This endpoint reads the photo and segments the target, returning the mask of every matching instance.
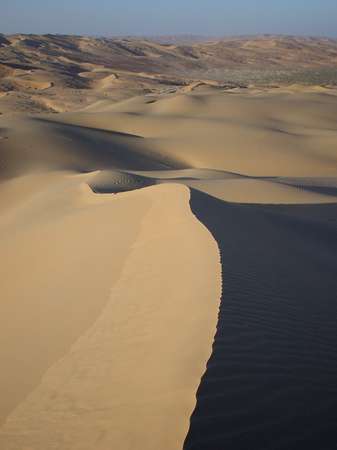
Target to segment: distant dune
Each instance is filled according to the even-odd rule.
[[[173,37],[162,40],[157,38],[102,38],[56,35],[13,35],[0,38],[0,93],[6,94],[0,99],[0,112],[13,111],[57,112],[81,109],[98,101],[107,100],[115,102],[140,94],[177,91],[195,82],[211,83],[230,88],[240,86],[302,83],[307,84],[335,85],[337,80],[337,40],[321,38],[308,38],[289,36],[257,36],[217,39]]]

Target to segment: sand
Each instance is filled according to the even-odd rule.
[[[242,87],[254,86],[257,91],[263,86],[291,84],[319,85],[317,89],[336,84],[337,50],[337,41],[333,39],[292,36],[250,36],[229,38],[168,36],[164,37],[113,37],[109,38],[67,35],[16,34],[7,36],[0,35],[0,93],[5,92],[6,96],[0,98],[0,112],[57,112],[78,111],[96,104],[110,104],[139,95],[194,92],[209,88],[220,88],[234,92]]]
[[[219,246],[222,258],[223,293],[215,343],[206,373],[198,390],[198,403],[191,420],[191,426],[183,449],[204,450],[260,448],[287,450],[327,448],[332,450],[336,441],[336,426],[337,396],[335,390],[337,371],[336,348],[337,283],[336,270],[337,238],[337,204],[312,204],[272,205],[228,203],[194,190],[191,200],[192,210],[213,234]]]
[[[209,399],[218,398],[224,378],[210,380],[220,391],[205,385],[214,364],[223,364],[212,346],[215,333],[232,324],[218,321],[219,305],[232,304],[235,289],[240,302],[248,297],[251,305],[257,305],[266,284],[275,306],[285,302],[284,318],[293,315],[292,302],[304,301],[293,296],[293,292],[310,292],[306,280],[314,280],[333,315],[331,296],[334,285],[333,255],[326,239],[335,240],[335,210],[337,202],[337,133],[335,122],[337,107],[335,89],[296,86],[228,91],[218,87],[196,84],[180,93],[143,95],[113,103],[108,98],[78,107],[78,111],[58,114],[6,113],[0,116],[0,243],[1,249],[0,372],[0,447],[7,450],[84,449],[182,449],[185,439],[219,450],[223,426],[231,428],[222,416],[234,414],[233,403],[224,404],[212,436],[198,437],[198,415],[205,400],[196,393],[210,389]],[[314,343],[315,335],[307,332],[313,327],[324,327],[315,298],[308,297],[315,320],[304,321],[303,332],[306,347]],[[98,72],[91,76],[83,69],[81,78],[93,84],[120,83],[114,73]],[[287,280],[298,266],[304,269],[284,293],[281,280]],[[258,333],[264,334],[275,317],[275,311],[268,312]],[[246,334],[243,320],[230,338],[234,342]],[[290,338],[283,334],[282,352],[291,351]],[[211,420],[216,410],[205,410],[200,420]],[[246,407],[252,421],[256,410],[254,402]],[[329,332],[322,347],[335,346]],[[286,263],[294,248],[297,265]],[[320,357],[306,368],[315,371]],[[239,351],[233,360],[248,357]],[[247,319],[259,314],[249,309]],[[280,348],[275,343],[270,354]],[[253,332],[251,342],[258,338]],[[278,261],[274,271],[272,261]]]
[[[181,448],[189,425],[189,418],[195,404],[195,394],[211,350],[216,323],[221,290],[220,267],[217,245],[207,230],[195,219],[189,208],[189,192],[186,187],[175,185],[159,186],[116,196],[94,195],[87,184],[89,175],[51,174],[47,176],[30,175],[8,183],[7,194],[11,191],[34,189],[21,205],[10,203],[1,219],[1,246],[4,263],[1,267],[2,290],[1,331],[1,420],[7,418],[0,432],[1,448],[12,449],[27,447],[37,449],[69,447],[74,448],[134,448],[136,442],[142,442],[142,448],[155,449],[162,445],[169,449]]]
[[[337,113],[336,90],[292,86],[287,88],[232,93],[210,89],[179,94],[135,98],[115,104],[101,103],[82,112],[28,117],[3,115],[1,135],[7,137],[0,144],[4,149],[2,158],[7,173],[22,173],[33,168],[89,171],[99,170],[104,172],[104,189],[116,189],[115,180],[127,190],[134,185],[177,181],[226,201],[269,203],[323,203],[336,201],[337,169],[335,117]],[[27,149],[21,157],[17,157],[23,148]],[[120,180],[123,171],[124,183]],[[94,188],[99,189],[97,181]]]

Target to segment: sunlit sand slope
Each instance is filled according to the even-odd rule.
[[[335,119],[337,113],[336,90],[291,86],[287,88],[227,92],[207,88],[177,95],[139,97],[112,105],[101,105],[83,112],[56,115],[40,120],[32,119],[29,127],[37,132],[36,136],[47,135],[50,139],[49,149],[57,144],[57,149],[64,152],[63,167],[79,167],[87,171],[88,164],[104,171],[95,180],[92,185],[97,192],[115,192],[132,189],[160,182],[178,182],[194,188],[226,201],[253,203],[328,203],[337,201],[337,156],[336,152],[337,134]],[[71,142],[61,142],[65,135]],[[19,137],[10,138],[5,146]]]
[[[3,114],[0,118],[0,366],[0,448],[6,450],[181,449],[189,427],[189,420],[198,399],[185,445],[193,450],[246,449],[256,442],[255,450],[277,448],[288,450],[297,450],[296,443],[304,441],[307,449],[332,448],[336,406],[333,381],[336,377],[335,336],[337,162],[336,89],[294,86],[277,89],[226,90],[197,84],[179,94],[147,95],[112,104],[107,98],[73,113],[35,115]],[[212,351],[223,279],[223,290],[216,340]],[[80,78],[91,83],[101,83],[101,76]]]
[[[49,174],[38,177],[33,175],[8,182],[6,186],[8,197],[1,220],[1,295],[0,360],[1,418],[0,447],[8,450],[35,449],[134,449],[180,449],[188,429],[190,416],[195,404],[195,394],[211,351],[221,293],[220,263],[217,245],[207,230],[192,214],[189,208],[189,189],[178,185],[158,186],[116,196],[93,194],[87,184],[90,175]],[[12,202],[19,185],[27,194],[24,202]]]

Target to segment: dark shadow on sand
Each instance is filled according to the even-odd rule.
[[[184,445],[184,450],[331,450],[337,448],[337,234],[337,205],[294,205],[290,206],[230,204],[192,190],[191,208],[200,221],[211,231],[220,248],[222,260],[223,291],[217,332],[212,355],[198,391],[196,408],[192,416],[190,429]]]

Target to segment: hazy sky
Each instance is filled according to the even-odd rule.
[[[52,33],[105,35],[128,34],[170,34],[187,33],[213,35],[271,33],[319,35],[337,37],[337,0],[185,0],[9,0],[1,0],[0,25],[0,33]]]

